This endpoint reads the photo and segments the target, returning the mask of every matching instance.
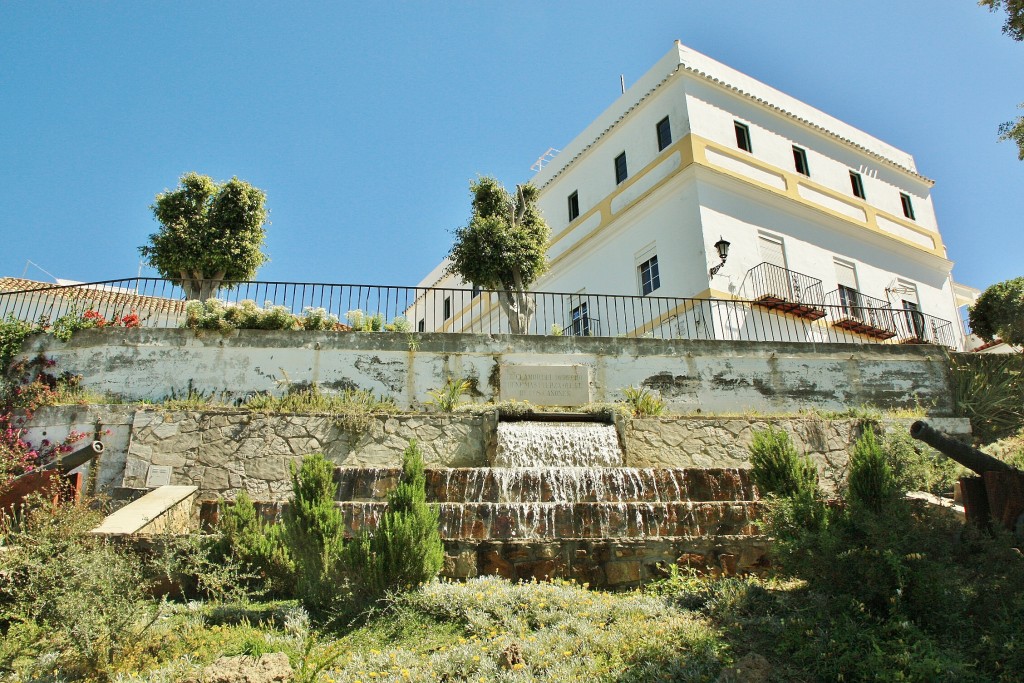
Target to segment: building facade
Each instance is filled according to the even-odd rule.
[[[891,343],[925,341],[963,349],[964,334],[957,307],[970,302],[972,289],[955,284],[930,197],[933,181],[918,173],[912,156],[677,42],[669,52],[531,179],[541,190],[539,204],[552,230],[549,271],[533,289],[564,294],[559,312],[537,310],[543,331],[548,316],[563,333],[752,338],[773,325],[792,328],[793,341],[835,340],[835,334]],[[485,294],[424,307],[418,314],[419,329],[436,330],[499,314],[495,300]],[[595,314],[604,302],[593,295],[621,295],[658,302],[626,328],[618,316]],[[424,287],[466,287],[441,264],[420,285]],[[728,242],[724,264],[719,247]]]

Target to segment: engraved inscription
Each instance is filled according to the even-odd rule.
[[[146,488],[156,488],[162,486],[166,486],[170,484],[172,470],[172,466],[165,466],[151,465],[148,470],[145,484]]]
[[[503,365],[500,369],[500,395],[503,400],[524,400],[538,405],[573,406],[583,405],[590,402],[590,368],[586,366],[547,366]]]

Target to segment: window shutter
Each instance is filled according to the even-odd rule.
[[[858,290],[854,265],[835,261],[836,276],[838,285],[846,287],[853,290]]]
[[[759,238],[760,246],[760,250],[763,261],[782,268],[786,268],[784,252],[782,243],[762,236]]]

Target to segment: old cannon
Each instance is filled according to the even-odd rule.
[[[67,494],[76,500],[81,488],[81,477],[69,478],[71,471],[103,453],[103,443],[99,441],[90,441],[83,447],[62,456],[38,468],[14,478],[4,491],[0,492],[0,514],[19,507],[29,495],[50,490],[54,484],[62,481],[67,483],[69,487]]]
[[[910,428],[910,433],[913,438],[920,440],[977,474],[979,476],[960,478],[960,486],[967,520],[982,525],[996,523],[1024,537],[1024,473],[1010,465],[954,439],[932,428],[925,421],[915,421]]]

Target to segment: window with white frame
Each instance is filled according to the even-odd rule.
[[[657,255],[655,254],[638,265],[638,275],[641,294],[646,296],[656,290],[660,287],[660,279]]]

